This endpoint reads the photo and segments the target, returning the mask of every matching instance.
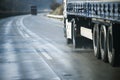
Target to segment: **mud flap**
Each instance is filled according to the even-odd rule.
[[[67,39],[72,39],[72,33],[71,22],[66,21],[66,29]]]

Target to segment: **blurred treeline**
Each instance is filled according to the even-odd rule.
[[[21,14],[30,13],[30,7],[34,5],[37,6],[39,12],[40,9],[41,10],[47,9],[51,9],[50,6],[57,1],[59,1],[59,2],[63,0],[0,0],[0,16],[4,16],[5,15],[9,16],[10,15]]]

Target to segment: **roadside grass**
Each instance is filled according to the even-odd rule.
[[[50,12],[48,17],[58,19],[62,21],[64,19],[59,16],[63,16],[63,5],[61,5],[53,11]],[[57,18],[57,16],[58,16],[58,17]]]
[[[51,14],[54,15],[63,15],[63,5],[60,6],[53,11],[49,13]]]

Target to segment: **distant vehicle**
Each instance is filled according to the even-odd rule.
[[[95,56],[100,59],[104,61],[104,62],[108,62],[113,66],[114,66],[120,62],[120,25],[120,0],[64,0],[64,30],[66,39],[68,44],[72,44],[77,48],[81,42],[82,38],[84,37],[93,41],[94,53]]]
[[[37,15],[37,6],[31,6],[31,14],[33,15]]]

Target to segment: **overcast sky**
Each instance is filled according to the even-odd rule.
[[[50,9],[50,6],[55,0],[1,0],[0,3],[0,9],[3,10],[1,9],[5,10],[18,11],[29,11],[30,10],[30,6],[35,5],[37,6],[39,10],[46,9]],[[56,0],[58,2],[62,3],[62,0]]]

